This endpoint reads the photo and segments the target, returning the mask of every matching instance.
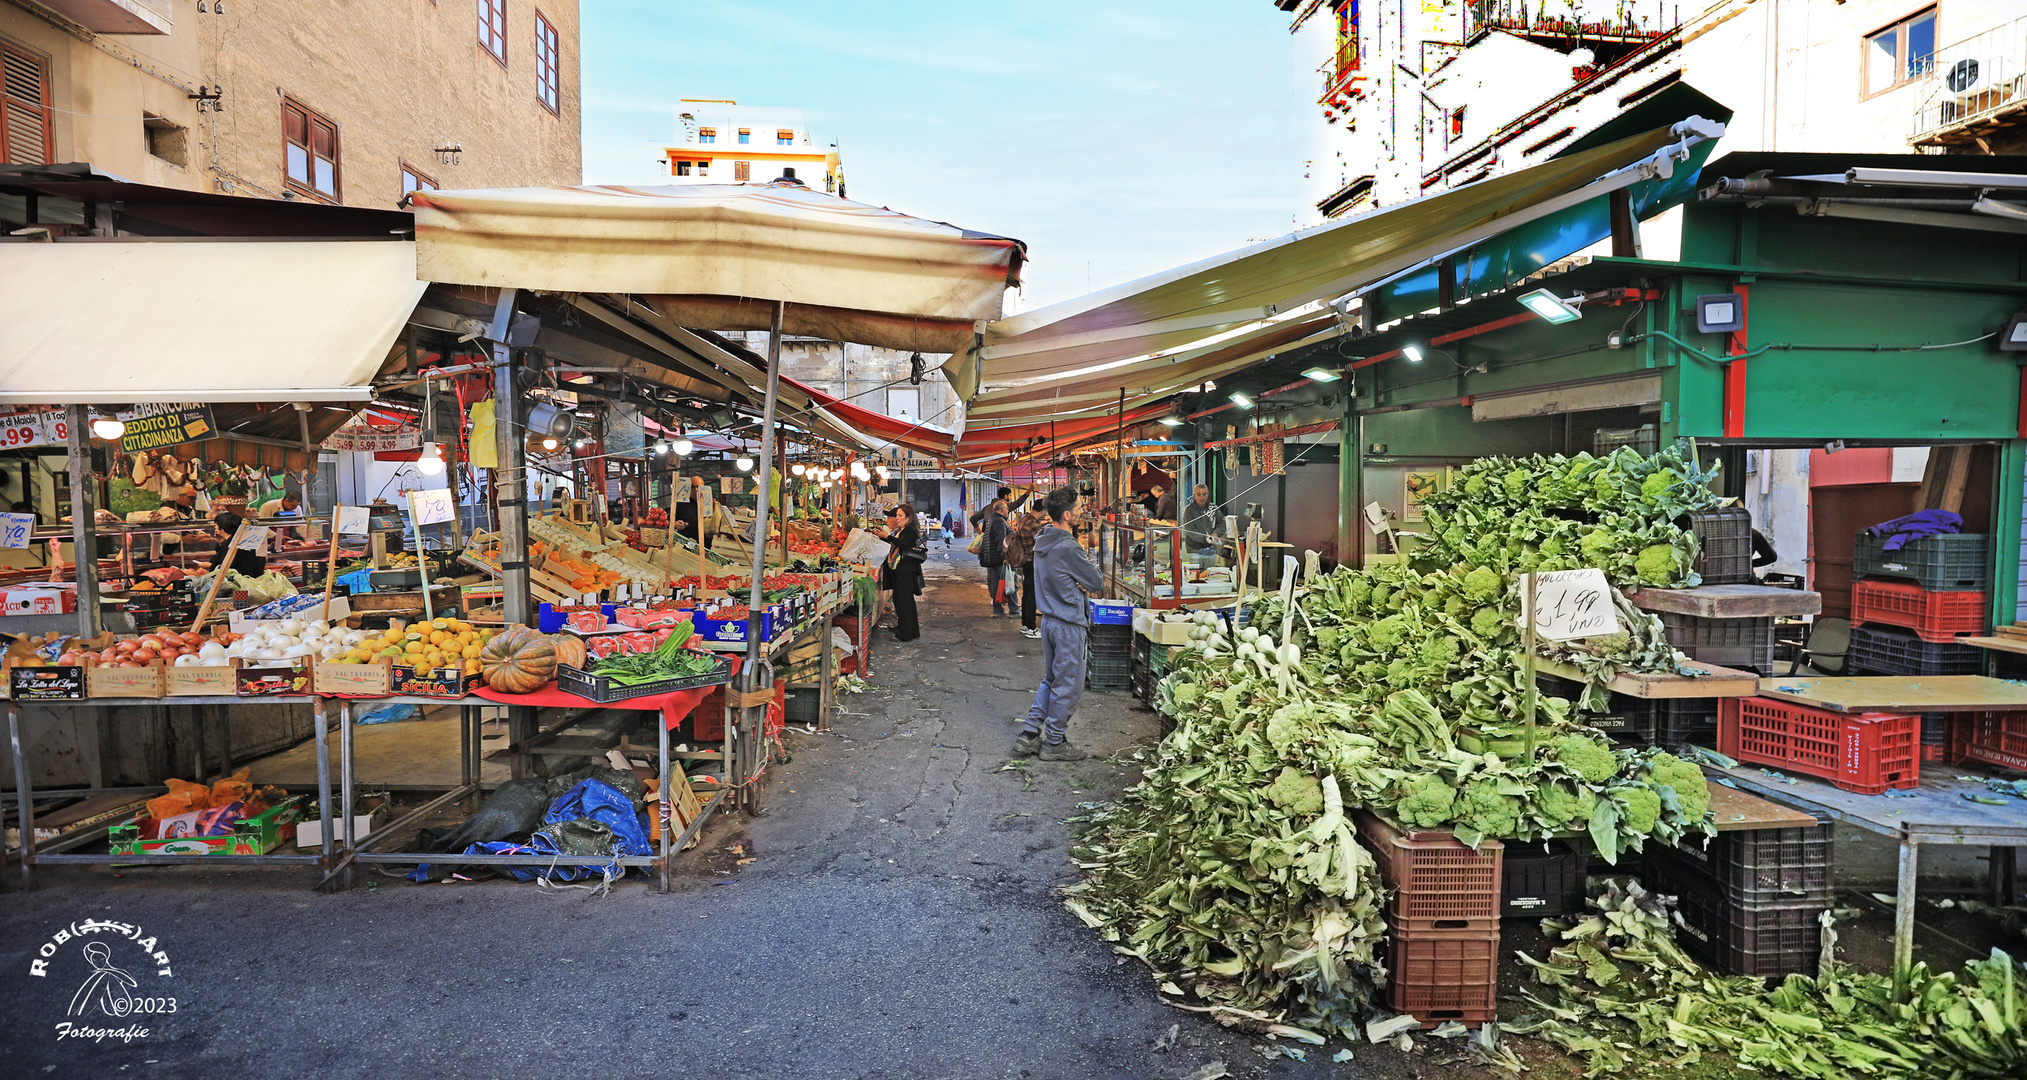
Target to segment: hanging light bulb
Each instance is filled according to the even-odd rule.
[[[735,467],[741,472],[747,472],[752,470],[754,466],[754,460],[750,457],[742,455],[735,462]]]
[[[691,453],[694,448],[692,440],[685,436],[680,436],[671,443],[672,451],[679,456],[686,456]]]
[[[555,437],[545,437],[541,443],[544,450],[554,451],[559,447],[560,443]]]
[[[115,418],[100,417],[93,420],[91,424],[91,429],[94,436],[104,440],[114,440],[122,437],[126,426],[125,422]]]
[[[441,475],[445,471],[446,465],[437,442],[424,442],[417,464],[418,471],[427,476]]]
[[[791,467],[792,474],[799,477],[804,475],[806,471],[806,466],[802,463],[798,462],[793,464]]]
[[[658,441],[655,446],[655,449],[658,454],[666,455],[670,450],[670,444],[668,440],[664,439]]]

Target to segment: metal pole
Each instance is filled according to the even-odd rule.
[[[1123,508],[1130,490],[1130,481],[1128,477],[1123,425],[1125,397],[1126,392],[1123,386],[1119,394],[1116,419],[1117,459],[1116,466],[1118,478],[1118,505]],[[1151,589],[1152,584],[1151,579],[1149,583]]]
[[[99,602],[95,532],[95,482],[91,468],[89,407],[82,405],[72,405],[67,408],[67,425],[69,429],[68,463],[73,522],[73,538],[77,612],[80,634],[88,639],[98,634]]]
[[[765,550],[771,487],[780,369],[780,355],[785,315],[785,302],[777,301],[774,307],[769,343],[767,375],[763,410],[761,451],[756,461],[758,492],[752,548],[752,576],[749,585],[749,630],[745,664],[742,668],[742,684],[749,690],[753,690],[763,646],[760,630],[764,604],[763,586]]]
[[[340,767],[342,827],[345,835],[345,849],[348,857],[357,853],[359,838],[352,834],[352,824],[355,818],[355,796],[354,719],[352,701],[344,700],[340,708]],[[339,888],[349,890],[354,882],[351,868],[348,862],[338,883]]]
[[[495,474],[504,620],[510,624],[529,624],[532,613],[528,567],[526,507],[525,441],[519,395],[514,378],[515,363],[506,338],[513,315],[516,289],[502,289],[490,333],[494,363],[495,437],[498,462]]]
[[[1913,958],[1913,941],[1916,912],[1916,886],[1918,871],[1918,846],[1903,823],[1900,836],[1894,927],[1894,964],[1893,975],[1896,1000],[1905,1000],[1910,985],[1909,976]]]
[[[10,744],[16,777],[21,860],[21,878],[23,891],[30,891],[34,888],[33,869],[35,851],[33,797],[29,769],[25,759],[24,743],[22,739],[19,706],[10,700],[6,706]]]
[[[330,748],[328,744],[329,729],[326,697],[315,697],[312,703],[319,796],[318,800],[321,829],[321,857],[318,868],[328,874],[335,858],[335,839],[333,821]]]

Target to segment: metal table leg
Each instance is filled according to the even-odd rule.
[[[820,650],[821,654],[817,716],[817,729],[829,730],[832,720],[832,710],[834,702],[834,685],[836,677],[834,651],[831,641],[831,629],[827,615],[820,631]]]
[[[666,718],[660,711],[655,714],[659,734],[658,791],[659,797],[656,812],[659,825],[659,860],[657,868],[660,889],[664,894],[672,891],[672,863],[670,847],[675,820],[672,788],[669,727]]]
[[[2010,906],[2015,902],[2017,891],[2017,849],[2009,846],[1994,846],[1989,849],[1988,872],[1988,903],[1996,907]]]
[[[7,705],[9,736],[15,771],[18,796],[22,889],[30,892],[34,887],[33,872],[35,852],[34,817],[32,803],[32,790],[21,731],[18,705],[10,700]]]
[[[333,795],[326,698],[317,698],[312,704],[318,778],[318,799],[321,830],[321,853],[320,870],[328,874],[335,857],[336,843],[332,819],[332,799]]]
[[[341,801],[347,857],[357,852],[357,838],[353,836],[351,826],[355,817],[355,780],[353,708],[350,700],[344,700],[340,708]],[[352,867],[348,861],[338,884],[339,889],[349,890],[353,885]]]
[[[1894,958],[1896,991],[1903,991],[1906,986],[1906,978],[1913,961],[1913,936],[1915,920],[1918,847],[1903,825],[1900,843],[1896,900],[1894,939]]]

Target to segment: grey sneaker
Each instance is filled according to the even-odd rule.
[[[1085,751],[1065,741],[1056,743],[1048,743],[1040,746],[1038,760],[1063,762],[1083,760],[1090,757]]]
[[[1042,748],[1040,734],[1024,732],[1016,738],[1011,749],[1011,757],[1022,758],[1034,757]]]

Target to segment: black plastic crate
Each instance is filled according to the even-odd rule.
[[[725,684],[731,681],[733,665],[729,657],[710,654],[716,663],[712,669],[699,675],[663,680],[630,686],[614,683],[606,676],[588,672],[566,665],[557,665],[557,680],[559,689],[596,702],[606,703],[700,687]]]
[[[1549,917],[1578,912],[1584,909],[1586,893],[1586,857],[1562,841],[1548,841],[1545,846],[1530,844],[1510,844],[1505,848],[1502,868],[1501,917]]]
[[[1593,434],[1591,451],[1594,456],[1603,457],[1624,446],[1633,447],[1639,454],[1646,456],[1654,454],[1658,447],[1658,428],[1653,424],[1646,424],[1635,428],[1623,429],[1596,429]]]
[[[1923,745],[1946,745],[1948,741],[1948,714],[1940,713],[1921,714],[1921,733],[1920,740]]]
[[[1925,676],[1979,674],[1983,668],[1984,652],[1975,646],[1923,641],[1911,631],[1876,626],[1856,627],[1851,632],[1848,663],[1855,669],[1884,675]]]
[[[1685,837],[1681,846],[1670,848],[1654,843],[1647,850],[1652,879],[1657,886],[1671,884],[1685,874],[1703,878],[1740,906],[1753,907],[1810,902],[1829,902],[1834,874],[1834,831],[1831,822],[1810,827],[1729,831],[1702,843],[1703,837]]]
[[[1648,881],[1656,891],[1677,897],[1677,941],[1691,956],[1722,974],[1775,977],[1797,974],[1813,975],[1818,969],[1821,937],[1820,917],[1828,902],[1804,902],[1747,907],[1731,903],[1717,885],[1694,874],[1684,874],[1671,881]]]
[[[1931,590],[1983,590],[1988,587],[1991,570],[1988,537],[1983,534],[1940,534],[1910,541],[1898,550],[1890,552],[1882,550],[1887,538],[1860,531],[1855,538],[1853,573],[1855,578],[1871,576],[1910,579]]]
[[[1644,699],[1615,693],[1611,696],[1613,712],[1625,712],[1637,717],[1637,729],[1647,731],[1650,744],[1672,750],[1688,745],[1715,746],[1718,704],[1716,698]]]
[[[1606,733],[1615,743],[1641,746],[1652,745],[1655,732],[1652,713],[1640,701],[1613,693],[1610,709],[1603,713],[1578,712],[1575,716],[1576,721]]]
[[[1689,514],[1687,526],[1699,539],[1700,551],[1695,567],[1704,585],[1753,584],[1751,525],[1749,512],[1743,507],[1733,505]]]
[[[1670,644],[1697,661],[1723,667],[1752,670],[1764,675],[1773,675],[1774,630],[1772,617],[1748,618],[1710,618],[1666,612],[1658,613]]]

